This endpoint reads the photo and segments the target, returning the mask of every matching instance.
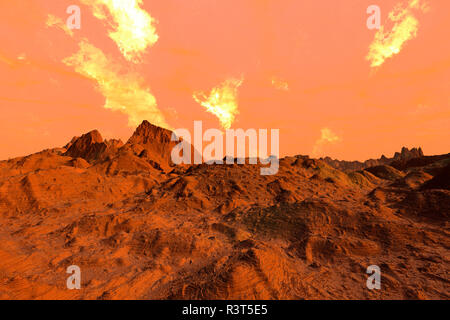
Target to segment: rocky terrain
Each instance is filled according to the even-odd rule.
[[[330,157],[320,158],[325,162],[331,166],[337,169],[347,172],[352,171],[363,170],[370,167],[382,165],[392,165],[392,163],[400,163],[408,161],[412,159],[425,157],[421,148],[413,148],[410,150],[404,146],[400,152],[396,152],[392,158],[388,158],[383,155],[378,159],[370,159],[363,162],[355,161],[346,161],[331,159]]]
[[[103,140],[99,132],[94,131],[75,138],[63,148],[47,150],[27,156],[0,162],[0,299],[450,299],[450,293],[450,191],[449,187],[450,155],[424,156],[420,149],[404,150],[393,158],[353,167],[305,156],[281,158],[278,175],[260,176],[259,165],[213,165],[173,166],[169,155],[175,143],[170,141],[171,132],[143,122],[126,144],[118,140]],[[81,268],[82,281],[80,290],[66,289],[67,269],[71,264]],[[368,290],[366,268],[377,264],[381,270],[381,290]]]

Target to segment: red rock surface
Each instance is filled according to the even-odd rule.
[[[171,149],[176,143],[170,141],[171,132],[144,122],[124,146],[118,141],[106,141],[95,131],[74,139],[63,149],[52,149],[28,156],[0,162],[0,298],[7,299],[337,299],[449,299],[449,230],[450,194],[448,187],[448,167],[450,157],[439,156],[402,169],[385,165],[361,171],[343,172],[322,161],[302,156],[282,158],[278,175],[260,176],[259,165],[212,165],[174,166],[170,160]],[[82,290],[66,289],[66,267],[78,264],[82,273]],[[366,286],[366,267],[377,264],[382,271],[381,290],[369,290]]]
[[[412,148],[410,151],[407,147],[403,147],[400,152],[396,152],[392,158],[388,158],[383,155],[378,159],[370,159],[363,162],[355,161],[344,161],[331,159],[330,157],[326,157],[322,159],[324,161],[335,168],[348,172],[358,170],[362,170],[370,167],[386,165],[390,165],[397,168],[399,166],[411,160],[425,157],[421,148]]]

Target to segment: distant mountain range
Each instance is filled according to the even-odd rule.
[[[320,158],[328,164],[337,169],[348,172],[351,171],[363,170],[367,168],[382,165],[389,165],[396,161],[400,162],[404,162],[415,158],[419,158],[424,156],[423,152],[421,148],[413,148],[410,150],[404,146],[400,152],[396,152],[392,158],[388,158],[383,155],[378,159],[370,159],[363,162],[356,161],[352,161],[336,160],[329,157]]]

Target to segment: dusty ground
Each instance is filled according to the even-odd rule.
[[[206,165],[175,167],[170,165],[170,133],[144,122],[126,144],[116,140],[104,141],[97,131],[72,140],[65,148],[48,150],[25,157],[0,162],[0,298],[5,299],[449,299],[450,196],[448,171],[450,156],[401,170],[385,165],[348,173],[337,170],[322,161],[300,156],[281,159],[279,174],[272,176],[261,176],[257,165]],[[82,290],[66,289],[66,267],[78,264],[82,273]],[[370,265],[378,265],[382,271],[381,290],[368,290],[366,268]]]

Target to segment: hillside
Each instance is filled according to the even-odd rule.
[[[281,158],[278,175],[260,176],[259,165],[209,165],[175,166],[170,162],[171,132],[144,122],[125,144],[118,140],[104,140],[99,132],[94,131],[75,138],[63,148],[53,149],[23,157],[0,162],[0,299],[449,299],[450,190],[448,183],[448,158],[438,157],[416,162],[414,166],[383,163],[349,172],[335,168],[326,160],[312,159],[307,156]],[[78,264],[82,273],[82,290],[66,290],[66,267]],[[382,290],[368,290],[366,268],[370,265],[379,265],[382,272]],[[416,158],[399,158],[391,160],[411,161]],[[422,150],[416,150],[418,157],[423,158]]]

